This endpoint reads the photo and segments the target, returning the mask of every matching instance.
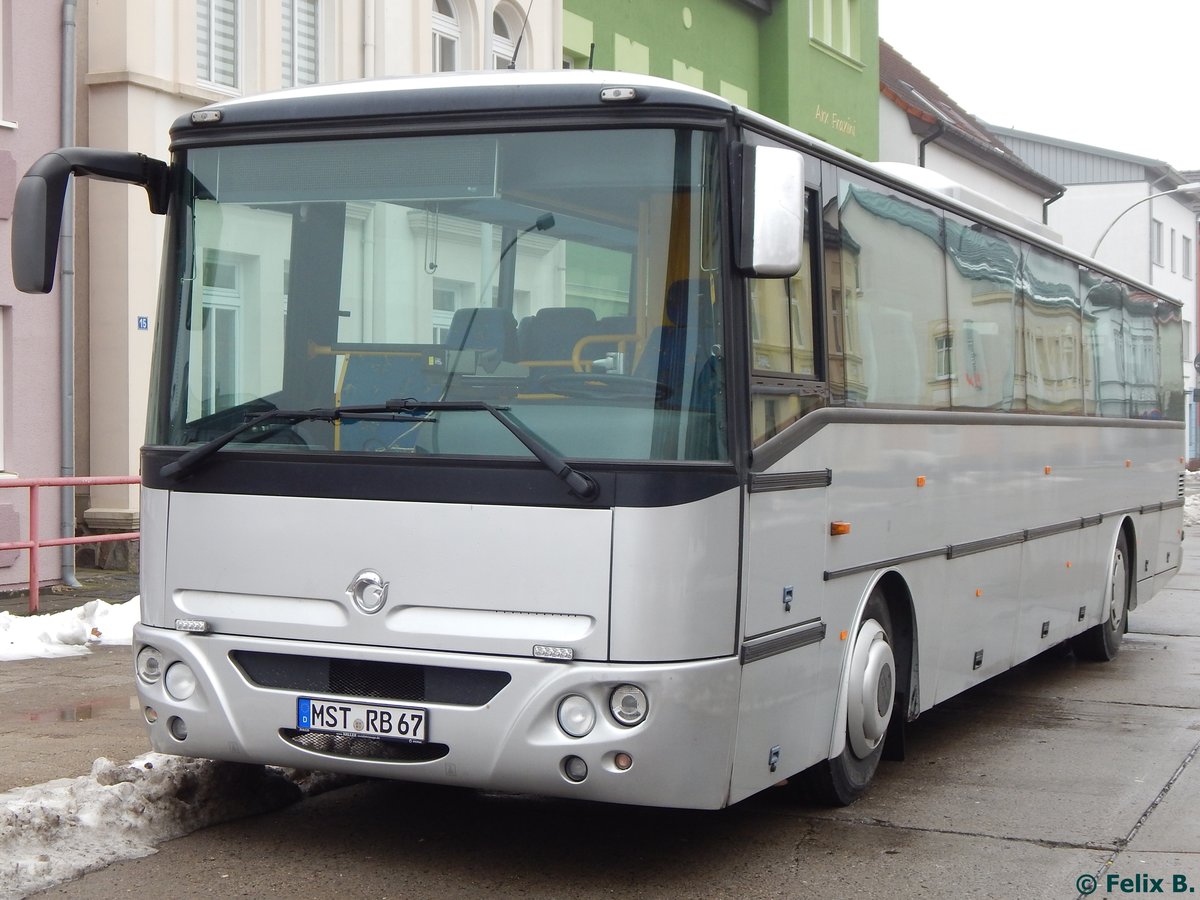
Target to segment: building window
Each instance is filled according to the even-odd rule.
[[[1182,236],[1181,241],[1181,272],[1183,277],[1191,280],[1193,272],[1193,242],[1191,238],[1187,236]]]
[[[282,85],[286,87],[313,84],[319,81],[318,53],[319,49],[319,19],[318,0],[282,0]]]
[[[810,36],[814,40],[853,60],[861,60],[860,13],[860,0],[810,0]]]
[[[517,50],[515,43],[519,31],[510,25],[504,14],[498,8],[493,12],[492,54],[493,68],[497,69],[516,68],[516,62],[514,58]]]
[[[1169,246],[1170,264],[1170,271],[1174,273],[1177,269],[1176,244],[1176,229],[1172,228],[1170,231],[1170,242]]]
[[[453,3],[449,0],[433,0],[433,72],[450,72],[458,70],[458,48],[461,38],[461,27]]]
[[[1151,250],[1153,263],[1160,266],[1164,265],[1164,223],[1156,219],[1152,221],[1152,236],[1151,234],[1152,245]]]
[[[235,89],[240,86],[239,73],[239,0],[197,0],[197,73],[199,81]]]

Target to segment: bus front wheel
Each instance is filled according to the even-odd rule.
[[[1101,622],[1072,639],[1072,648],[1078,658],[1090,661],[1109,661],[1117,655],[1127,624],[1128,605],[1131,592],[1128,543],[1125,532],[1121,532],[1118,538],[1109,570],[1110,574],[1104,594],[1104,616]]]
[[[877,588],[868,601],[850,653],[850,668],[845,721],[841,724],[845,731],[845,745],[839,755],[815,766],[804,773],[809,795],[818,802],[828,805],[848,805],[860,797],[871,781],[881,758],[896,699],[896,672],[891,619],[881,590]]]

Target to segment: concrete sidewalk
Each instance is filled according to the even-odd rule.
[[[61,658],[6,661],[0,662],[0,778],[0,791],[89,773],[94,759],[100,756],[125,761],[150,750],[136,696],[131,649],[126,646],[95,645],[87,655]],[[114,604],[126,601],[138,593],[138,573],[82,569],[76,572],[81,588],[57,586],[40,591],[39,614],[49,614],[73,608],[97,598]],[[27,593],[0,596],[0,610],[23,616],[29,611]]]

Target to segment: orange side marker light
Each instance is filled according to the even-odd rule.
[[[926,483],[926,477],[922,475],[916,477],[916,486],[919,488],[924,487]]]
[[[831,523],[830,528],[830,532],[831,536],[837,536],[846,535],[851,532],[851,524],[847,522],[836,521]]]

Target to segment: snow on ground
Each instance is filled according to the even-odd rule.
[[[125,859],[150,855],[161,843],[203,827],[280,808],[298,800],[357,780],[348,777],[219,762],[150,753],[123,764],[102,757],[94,761],[90,775],[0,792],[0,900],[15,900]],[[95,599],[69,611],[36,616],[17,616],[0,612],[0,660],[59,657],[86,654],[94,643],[131,644],[133,626],[139,616],[139,600],[135,598],[119,605]]]
[[[0,660],[58,657],[87,654],[89,643],[131,644],[132,630],[140,615],[139,599],[135,597],[123,603],[111,604],[99,599],[90,601],[78,607],[53,614],[30,616],[16,616],[8,612],[0,612]]]
[[[1189,472],[1186,477],[1186,490],[1184,510],[1184,525],[1186,529],[1200,525],[1200,472]]]
[[[102,757],[95,761],[90,774],[0,793],[0,900],[15,900],[122,860],[154,854],[158,844],[217,823],[267,812],[357,780],[339,776],[186,758],[150,753],[123,765]]]

